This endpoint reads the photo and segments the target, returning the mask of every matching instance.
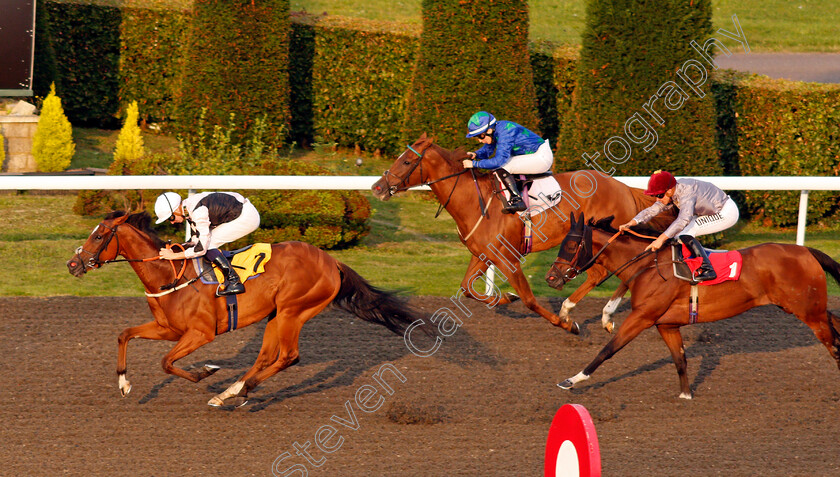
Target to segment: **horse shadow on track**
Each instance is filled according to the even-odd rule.
[[[300,338],[300,361],[295,367],[318,367],[323,369],[299,382],[288,384],[279,390],[262,394],[260,389],[272,389],[272,383],[287,382],[289,374],[282,371],[265,381],[250,394],[247,409],[251,412],[256,412],[291,398],[325,391],[336,388],[352,386],[358,377],[387,363],[393,362],[412,354],[406,345],[402,335],[397,335],[380,326],[364,322],[350,314],[334,308],[329,308],[304,325]],[[209,358],[184,366],[195,369],[210,364],[220,366],[229,377],[206,385],[205,389],[214,395],[222,392],[242,376],[254,363],[261,347],[266,321],[251,325],[255,334],[232,357],[220,359]],[[463,367],[482,365],[494,367],[501,365],[499,356],[471,335],[462,327],[455,336],[444,340],[434,358]],[[153,387],[139,402],[144,404],[158,397],[160,391],[178,378],[169,375]],[[431,348],[432,341],[426,337],[416,343],[418,347]],[[224,409],[234,409],[231,405]]]
[[[685,326],[681,329],[686,345],[686,357],[689,362],[689,376],[692,368],[697,370],[691,385],[692,391],[696,391],[717,368],[724,357],[749,353],[774,353],[796,348],[818,345],[822,355],[824,349],[808,327],[794,316],[785,312],[773,305],[766,305],[753,309],[729,319],[714,322]],[[588,383],[570,390],[574,394],[583,394],[590,390],[599,389],[612,383],[644,374],[665,367],[673,368],[674,364],[667,347],[660,338],[664,358],[641,366],[634,370],[605,380]],[[690,326],[697,327],[700,331],[694,333],[695,337],[690,338],[687,330]],[[600,316],[586,321],[596,323],[600,328]],[[656,333],[655,329],[651,328],[642,333]],[[611,360],[621,359],[620,351]],[[629,309],[629,305],[623,305],[617,313],[625,309]],[[700,358],[699,366],[691,360]],[[830,358],[826,353],[824,356],[828,362]]]

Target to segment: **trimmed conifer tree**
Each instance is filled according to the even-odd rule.
[[[138,126],[139,114],[139,109],[136,101],[132,101],[127,109],[127,116],[124,124],[117,139],[113,162],[108,170],[113,174],[123,175],[131,170],[131,166],[145,155],[144,145],[139,125]]]
[[[466,144],[476,146],[465,138],[467,121],[474,112],[484,110],[494,114],[498,119],[514,121],[539,133],[539,123],[536,107],[537,103],[528,47],[528,6],[526,0],[501,0],[489,2],[485,0],[423,0],[423,32],[421,36],[420,56],[409,94],[405,125],[406,141],[410,143],[424,132],[437,137],[439,143],[448,148]]]
[[[712,35],[711,0],[591,0],[587,5],[586,25],[582,38],[581,58],[577,70],[577,85],[573,101],[573,116],[563,129],[567,132],[556,163],[561,169],[596,168],[615,175],[648,175],[658,168],[678,174],[693,175],[716,175],[722,172],[715,146],[715,113],[711,87],[711,65],[689,45],[692,39],[702,45]],[[702,84],[693,89],[679,74],[680,70],[694,81]],[[697,61],[686,68],[686,61]]]
[[[289,0],[195,0],[185,62],[185,73],[178,99],[178,128],[184,135],[193,135],[202,113],[207,125],[226,128],[231,124],[237,124],[237,140],[242,140],[259,119],[265,117],[267,123],[266,142],[271,145],[280,145],[288,135],[290,121],[289,102]]]
[[[72,136],[72,127],[64,112],[60,99],[55,92],[55,85],[51,84],[50,92],[43,102],[37,129],[33,141],[33,155],[39,171],[44,172],[56,172],[65,170],[70,164],[75,151],[75,146]]]
[[[5,140],[2,134],[2,132],[0,132],[0,166],[4,165],[5,159]]]

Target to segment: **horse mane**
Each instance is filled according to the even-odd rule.
[[[467,158],[466,147],[460,146],[453,150],[449,150],[435,143],[431,143],[435,147],[442,158],[451,164],[456,166],[460,168],[463,168],[461,161]]]
[[[151,226],[151,216],[145,211],[130,214],[129,215],[125,222],[149,237],[157,248],[161,248],[165,245],[165,241],[161,239],[155,230]],[[120,210],[119,210],[108,213],[103,220],[110,220],[125,216],[127,212]]]
[[[588,220],[587,225],[595,229],[612,234],[618,233],[618,229],[611,224],[615,217],[611,215],[597,220],[593,218]],[[645,225],[638,225],[631,227],[633,231],[643,235],[654,236],[654,237],[658,236],[662,233]]]

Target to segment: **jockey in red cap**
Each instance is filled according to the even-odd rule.
[[[678,218],[655,240],[646,249],[655,251],[662,247],[665,241],[678,235],[680,240],[689,248],[694,256],[703,258],[703,263],[694,278],[698,281],[715,280],[716,275],[705,250],[695,237],[722,231],[734,225],[739,218],[739,212],[736,204],[726,193],[711,183],[692,179],[676,179],[670,172],[658,170],[651,175],[645,194],[656,197],[657,201],[651,206],[643,210],[627,223],[620,226],[619,230],[625,230],[635,225],[646,223],[668,207],[676,206],[679,210]]]

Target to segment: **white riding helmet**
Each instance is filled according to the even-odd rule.
[[[175,210],[180,206],[182,200],[179,194],[172,192],[165,192],[159,196],[156,200],[154,208],[156,214],[158,218],[155,224],[160,224],[168,220],[173,215]]]

